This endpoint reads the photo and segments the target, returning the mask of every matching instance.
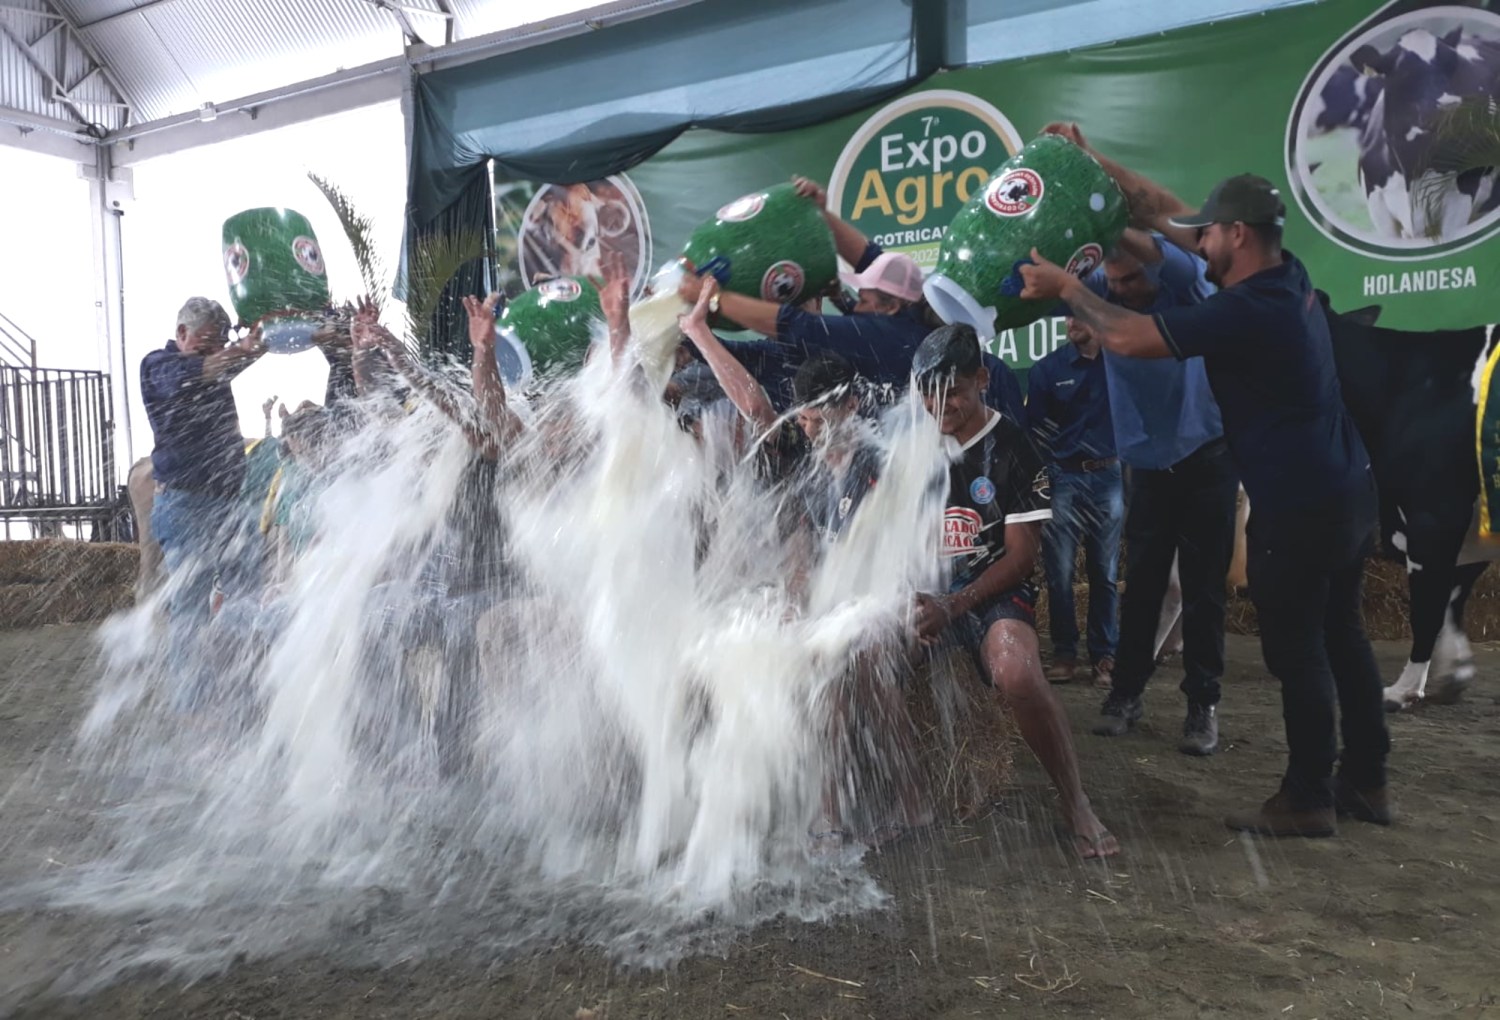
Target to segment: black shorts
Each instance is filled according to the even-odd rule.
[[[982,606],[956,617],[949,626],[948,634],[954,640],[967,647],[978,656],[985,636],[994,624],[1003,620],[1017,620],[1035,629],[1038,586],[1029,580],[1016,587],[1003,592]],[[963,586],[956,585],[955,590]]]

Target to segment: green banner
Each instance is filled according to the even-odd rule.
[[[1500,190],[1492,170],[1431,187],[1407,178],[1425,157],[1431,123],[1442,106],[1470,95],[1495,95],[1500,77],[1500,14],[1495,0],[1440,4],[1406,0],[1329,0],[1095,49],[947,72],[878,109],[795,132],[749,136],[692,130],[646,162],[608,180],[562,187],[520,180],[495,182],[504,287],[514,294],[539,273],[598,275],[606,257],[622,256],[642,288],[653,270],[679,253],[690,231],[736,197],[803,174],[825,183],[839,214],[875,240],[931,268],[947,223],[991,172],[1050,121],[1075,120],[1097,150],[1162,183],[1196,207],[1218,179],[1249,170],[1278,182],[1287,200],[1286,242],[1339,310],[1380,304],[1382,325],[1409,330],[1464,327],[1495,320]],[[995,337],[993,351],[1021,371],[1065,341],[1061,320],[1045,320]]]

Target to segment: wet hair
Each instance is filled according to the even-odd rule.
[[[831,352],[819,352],[808,358],[798,370],[793,380],[793,392],[796,403],[804,405],[825,403],[853,395],[856,376],[853,366],[844,358]]]
[[[925,386],[943,379],[976,374],[983,366],[982,353],[976,331],[971,325],[961,323],[942,326],[929,333],[919,346],[913,358],[912,371],[920,385]]]
[[[197,296],[188,299],[178,312],[177,327],[185,327],[192,334],[211,322],[217,322],[227,330],[231,325],[230,317],[218,302],[205,297]]]
[[[304,405],[288,416],[283,422],[281,437],[284,442],[291,439],[299,440],[310,446],[316,445],[325,435],[328,430],[329,416],[325,409],[316,405],[308,406]]]

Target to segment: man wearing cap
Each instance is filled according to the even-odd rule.
[[[859,298],[846,315],[827,316],[800,306],[778,304],[730,292],[720,293],[714,310],[771,340],[770,350],[786,345],[795,348],[790,360],[798,363],[816,349],[830,351],[848,360],[858,374],[889,393],[901,391],[908,383],[912,355],[926,333],[939,322],[931,315],[923,295],[923,272],[907,255],[887,252],[828,208],[825,188],[801,176],[793,178],[798,193],[821,209],[833,235],[839,257],[853,266],[856,272],[839,274],[842,282],[856,291]],[[985,400],[1014,420],[1020,420],[1022,400],[1019,384],[1004,362],[987,355],[992,380]],[[696,303],[703,281],[697,274],[687,273],[679,292],[689,304]],[[745,341],[730,347],[743,362],[750,352]],[[770,380],[762,379],[768,390],[775,392]]]
[[[1183,691],[1188,703],[1179,751],[1200,756],[1214,753],[1218,744],[1217,706],[1224,667],[1225,579],[1232,555],[1238,479],[1202,359],[1147,359],[1122,357],[1106,349],[1104,358],[1117,453],[1127,469],[1125,590],[1121,601],[1119,642],[1112,687],[1092,733],[1117,737],[1129,731],[1143,714],[1141,695],[1154,670],[1161,607],[1169,586],[1174,558],[1179,561],[1182,593]],[[1083,279],[1091,292],[1109,302],[1146,315],[1200,302],[1213,292],[1203,260],[1161,234],[1131,228],[1100,267]]]
[[[228,344],[231,320],[219,303],[203,297],[191,297],[179,310],[174,339],[143,357],[140,369],[141,394],[153,433],[152,468],[156,486],[151,511],[151,529],[161,547],[169,582],[168,622],[171,654],[180,668],[200,627],[208,622],[215,574],[224,564],[230,526],[238,522],[237,499],[245,475],[245,446],[230,382],[265,352],[258,329],[237,344]],[[195,709],[201,693],[201,676],[187,679],[176,703],[185,710]]]
[[[1027,424],[1031,437],[1046,458],[1051,479],[1051,519],[1042,528],[1042,553],[1049,598],[1049,620],[1053,660],[1045,675],[1050,682],[1069,683],[1076,673],[1079,636],[1074,606],[1073,585],[1077,549],[1083,544],[1089,585],[1086,636],[1095,685],[1109,687],[1118,637],[1118,568],[1120,535],[1124,510],[1121,472],[1117,457],[1104,360],[1097,342],[1088,328],[1070,316],[1066,326],[1069,342],[1038,361],[1028,375]]]
[[[1022,736],[1054,782],[1076,851],[1084,858],[1112,856],[1120,847],[1095,814],[1085,795],[1064,709],[1041,673],[1035,629],[1035,572],[1042,524],[1051,517],[1048,476],[1023,427],[986,406],[981,396],[988,381],[977,334],[968,324],[939,327],[921,343],[912,368],[927,408],[944,435],[950,463],[941,552],[951,578],[945,594],[926,593],[916,596],[914,620],[917,640],[924,645],[952,639],[974,650],[983,676],[1005,696]]]
[[[1200,212],[1190,212],[1169,191],[1107,160],[1101,161],[1130,199],[1132,219],[1184,244],[1195,242],[1219,291],[1201,302],[1147,315],[1109,304],[1076,278],[1032,252],[1032,264],[1022,265],[1026,298],[1060,298],[1097,333],[1106,348],[1126,357],[1201,357],[1223,417],[1225,433],[1253,508],[1247,531],[1249,576],[1267,668],[1280,680],[1289,759],[1280,790],[1258,808],[1226,817],[1229,828],[1275,836],[1330,836],[1336,832],[1336,813],[1383,825],[1391,821],[1386,788],[1387,735],[1380,676],[1362,621],[1361,580],[1378,512],[1369,457],[1343,405],[1326,317],[1301,262],[1280,246],[1285,207],[1276,186],[1264,178],[1244,173],[1216,184]]]

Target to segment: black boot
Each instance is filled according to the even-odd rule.
[[[1124,736],[1143,715],[1143,705],[1140,697],[1121,696],[1111,693],[1106,699],[1101,709],[1101,716],[1092,729],[1093,735],[1106,736]]]
[[[1178,748],[1184,754],[1195,756],[1210,756],[1218,749],[1218,726],[1216,714],[1216,706],[1190,702],[1183,726],[1183,735]]]

